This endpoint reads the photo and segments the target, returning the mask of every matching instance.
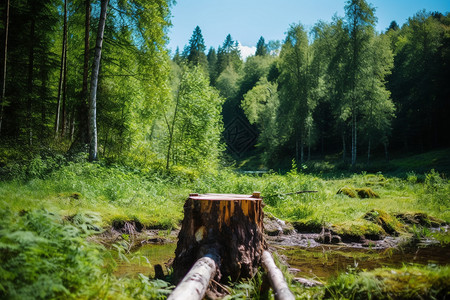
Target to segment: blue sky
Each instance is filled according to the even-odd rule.
[[[172,26],[169,31],[169,48],[174,52],[177,46],[182,50],[189,40],[196,25],[200,26],[207,48],[212,47],[216,48],[223,43],[227,34],[231,34],[232,38],[242,44],[241,52],[250,54],[261,35],[267,40],[283,40],[290,24],[301,22],[308,31],[317,21],[322,20],[327,22],[331,21],[333,15],[344,16],[345,0],[178,0],[172,8]],[[377,31],[384,31],[393,19],[401,26],[409,18],[422,9],[428,11],[438,11],[442,13],[450,12],[450,0],[368,0],[376,9],[375,13],[378,19]]]

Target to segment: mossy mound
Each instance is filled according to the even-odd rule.
[[[297,232],[302,233],[319,233],[322,231],[323,225],[321,222],[315,219],[311,219],[313,220],[301,221],[296,221],[292,223],[292,224]]]
[[[351,198],[363,198],[361,199],[368,198],[379,198],[379,195],[370,188],[366,187],[362,188],[354,188],[354,189],[347,187],[343,187],[338,190],[337,194],[342,194],[346,195]]]
[[[405,213],[400,213],[395,215],[395,217],[403,223],[405,224],[412,225],[416,225],[426,227],[435,227],[444,226],[446,225],[445,221],[439,219],[422,212],[407,212]]]
[[[368,272],[362,272],[357,274],[349,273],[344,273],[332,281],[328,284],[324,298],[357,299],[447,299],[450,289],[450,267],[446,266],[441,267],[431,266],[405,266],[399,269],[383,268],[376,269]]]
[[[351,198],[356,198],[358,196],[354,189],[347,187],[343,187],[338,190],[337,194],[342,194],[347,196]]]
[[[377,210],[373,209],[364,215],[363,218],[364,219],[374,223],[382,227],[385,232],[392,235],[397,235],[403,230],[403,226],[401,222],[398,221],[396,217],[392,216],[384,211],[380,210]]]
[[[365,184],[365,185],[370,186],[385,186],[388,181],[382,174],[369,174],[364,176]]]
[[[343,242],[361,242],[367,239],[372,240],[381,240],[386,233],[380,225],[369,222],[366,220],[356,220],[354,221],[349,221],[340,223],[333,225],[332,229],[332,233],[340,236]]]

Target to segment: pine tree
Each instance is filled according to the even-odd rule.
[[[257,43],[256,48],[255,56],[264,56],[268,54],[268,48],[263,37],[261,36]]]
[[[203,36],[200,27],[196,26],[187,46],[187,61],[195,66],[200,66],[206,69],[207,67],[207,59],[205,53],[206,45],[205,47]]]

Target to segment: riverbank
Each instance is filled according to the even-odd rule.
[[[271,172],[252,175],[239,173],[226,169],[210,173],[196,170],[174,170],[169,173],[158,170],[140,169],[82,162],[66,162],[53,169],[51,162],[37,158],[30,164],[10,169],[8,179],[0,181],[0,211],[2,215],[0,242],[6,255],[1,256],[3,294],[28,295],[30,285],[52,299],[70,295],[75,297],[88,295],[113,299],[126,299],[164,297],[170,290],[170,282],[147,280],[156,263],[152,257],[174,251],[168,248],[145,255],[134,250],[175,241],[183,216],[183,204],[189,193],[231,193],[250,194],[254,191],[260,191],[266,204],[264,211],[276,222],[266,226],[268,239],[275,246],[289,249],[287,245],[310,247],[315,243],[319,244],[325,257],[339,251],[327,248],[330,242],[340,247],[340,242],[352,249],[359,248],[374,250],[398,245],[397,239],[405,237],[409,240],[432,238],[444,245],[450,243],[448,235],[434,232],[432,228],[450,222],[450,184],[444,175],[432,170],[424,174],[409,173],[406,177],[393,177],[381,173],[337,174],[305,174],[294,166],[284,175]],[[258,283],[256,278],[244,284],[235,283],[230,286],[233,298],[243,294],[256,295]],[[317,293],[323,297],[327,288],[307,290],[292,278],[291,287],[301,298],[304,293]],[[131,276],[117,271],[126,264],[128,260],[147,267]],[[42,247],[57,257],[77,257],[73,260],[50,259],[47,254],[35,250]],[[70,264],[83,267],[82,271],[93,275],[78,279],[78,269]],[[61,282],[65,275],[71,277],[55,289],[52,282]],[[305,190],[318,191],[305,194],[285,194]],[[71,269],[73,273],[61,274],[53,270]],[[360,196],[370,188],[372,197]],[[445,266],[441,266],[434,272],[443,276],[441,270]],[[53,278],[46,284],[39,283],[46,278]],[[28,259],[29,264],[21,263],[19,258]],[[279,223],[290,224],[289,228],[283,228]],[[286,269],[286,276],[296,277]],[[104,236],[92,244],[100,235]],[[146,236],[140,239],[141,232]]]

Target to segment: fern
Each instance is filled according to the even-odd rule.
[[[0,298],[13,299],[22,299],[31,298],[38,299],[61,298],[77,298],[81,296],[89,296],[89,287],[97,283],[101,273],[102,260],[95,246],[89,244],[85,241],[86,231],[69,224],[63,224],[59,217],[44,210],[25,212],[19,214],[8,210],[0,211],[0,261],[1,265],[0,274]]]

